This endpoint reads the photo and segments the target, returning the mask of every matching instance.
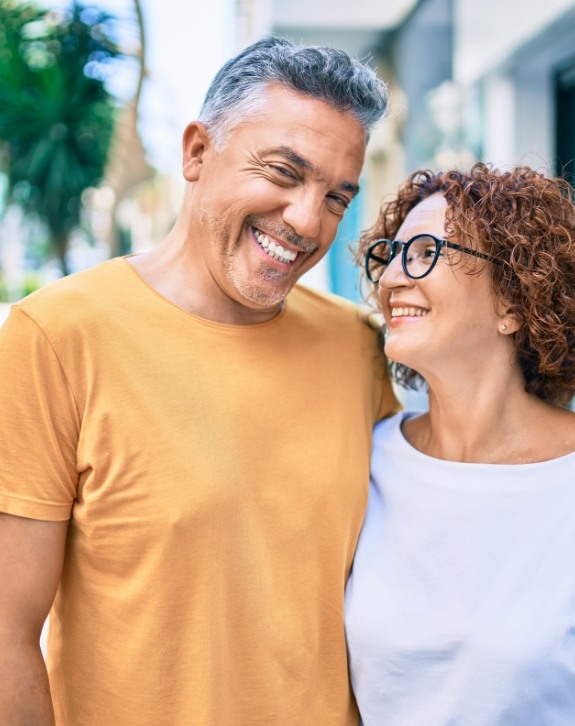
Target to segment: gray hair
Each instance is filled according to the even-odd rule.
[[[229,133],[233,128],[262,109],[266,99],[262,91],[267,84],[276,84],[325,102],[337,110],[351,113],[363,127],[368,138],[371,130],[384,114],[388,103],[388,92],[385,84],[370,67],[348,56],[344,51],[322,46],[299,46],[286,39],[274,37],[266,37],[245,48],[240,54],[226,62],[216,75],[209,88],[200,112],[199,119],[208,129],[217,151],[223,149]]]

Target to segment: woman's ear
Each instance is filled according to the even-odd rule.
[[[211,139],[204,124],[198,121],[193,121],[186,128],[183,135],[183,175],[187,182],[192,182],[197,181],[200,175],[206,151],[211,146]]]
[[[508,335],[516,332],[523,326],[523,320],[518,315],[514,313],[510,307],[505,307],[503,304],[498,314],[498,330],[501,334]]]

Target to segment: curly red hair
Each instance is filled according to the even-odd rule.
[[[575,209],[572,189],[565,180],[547,177],[526,166],[503,172],[478,162],[468,171],[433,172],[428,170],[417,170],[400,186],[397,196],[383,205],[375,225],[361,235],[357,255],[358,261],[363,262],[368,244],[379,238],[394,239],[407,215],[420,201],[440,192],[447,200],[446,239],[468,246],[476,247],[503,263],[489,266],[495,295],[523,323],[513,337],[518,360],[524,375],[526,390],[544,400],[559,405],[567,405],[575,393]],[[400,364],[391,364],[396,380],[404,386],[415,387],[421,379],[416,371]]]

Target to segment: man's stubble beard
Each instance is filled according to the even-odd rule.
[[[204,207],[201,214],[202,223],[210,230],[216,248],[217,256],[220,261],[224,275],[230,282],[233,288],[247,301],[259,307],[272,307],[281,304],[298,279],[296,277],[288,281],[290,277],[289,271],[284,272],[276,269],[271,266],[267,266],[264,257],[258,266],[258,274],[261,280],[275,283],[280,287],[264,290],[257,280],[246,279],[246,273],[237,267],[238,260],[242,254],[242,243],[237,239],[233,239],[231,226],[220,218],[213,217]],[[250,217],[243,222],[242,229],[250,227]]]

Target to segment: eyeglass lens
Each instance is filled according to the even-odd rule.
[[[430,267],[434,264],[438,254],[438,246],[434,238],[426,235],[423,235],[409,241],[405,246],[403,254],[406,266],[410,276],[417,278],[424,276],[428,272]]]
[[[428,273],[437,258],[439,251],[438,244],[432,236],[422,235],[414,238],[403,244],[397,242],[393,244],[388,241],[382,241],[374,248],[369,260],[369,277],[375,282],[379,280],[392,260],[401,249],[403,250],[403,260],[409,276],[416,278],[421,277]]]

